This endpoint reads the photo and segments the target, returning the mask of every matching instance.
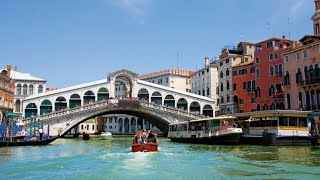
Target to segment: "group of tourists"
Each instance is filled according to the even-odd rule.
[[[137,132],[135,135],[134,143],[156,143],[158,142],[157,138],[157,134],[152,132],[153,131],[144,129],[142,130]]]

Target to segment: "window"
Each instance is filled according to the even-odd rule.
[[[95,128],[95,125],[92,125],[92,130],[96,129]]]
[[[186,84],[190,83],[189,82],[188,78],[187,80],[186,78]]]
[[[237,86],[236,85],[238,84],[233,84],[233,90],[236,91],[237,90]]]
[[[251,98],[251,103],[255,103],[256,102],[256,98]]]
[[[255,73],[255,68],[253,66],[250,70],[250,73]]]
[[[270,66],[269,71],[269,75],[273,75],[273,66]]]
[[[33,95],[33,85],[31,85],[33,84],[29,85],[29,95]]]
[[[223,61],[221,61],[220,64],[220,66],[223,66]]]
[[[244,58],[246,63],[247,62],[249,61],[249,58],[247,57]]]
[[[207,96],[211,95],[210,94],[210,88],[208,86],[207,91]]]
[[[256,69],[256,78],[259,78],[260,77],[260,73],[259,69]]]
[[[300,52],[297,52],[296,55],[296,59],[299,60],[300,60]]]
[[[221,103],[224,103],[224,99],[225,98],[221,97]]]
[[[239,100],[240,104],[244,104],[244,100],[242,99]]]
[[[256,63],[260,63],[260,58],[258,57],[255,58]]]
[[[307,58],[308,57],[307,50],[305,50],[303,51],[304,57],[305,58]]]
[[[230,84],[228,80],[227,82],[227,90],[231,89],[230,88]]]
[[[237,76],[237,71],[233,71],[233,76]]]
[[[223,90],[223,83],[221,83],[220,87],[221,93]]]
[[[278,65],[275,65],[275,72],[276,76],[279,76],[279,72]]]
[[[226,72],[226,76],[229,76],[229,69],[227,68]]]
[[[28,87],[25,83],[23,86],[23,95],[27,95],[27,89]]]
[[[21,95],[21,85],[19,83],[17,86],[17,95]]]
[[[278,54],[276,52],[274,55],[274,59],[277,59],[278,58]]]
[[[223,78],[223,72],[221,70],[220,74],[220,78]]]
[[[261,45],[257,45],[255,48],[256,53],[257,52],[262,50],[262,46]]]
[[[267,42],[267,48],[273,47],[273,41],[269,41],[271,42]]]
[[[227,95],[227,102],[230,102],[230,97],[231,96]]]
[[[247,83],[245,82],[243,82],[243,89],[246,89],[247,85]]]
[[[289,61],[289,56],[287,54],[285,57],[285,63],[288,63]]]
[[[269,54],[269,60],[273,60],[273,54]]]

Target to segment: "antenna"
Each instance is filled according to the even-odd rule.
[[[266,23],[268,34],[270,31],[270,22],[268,20]]]
[[[290,26],[291,22],[290,21],[290,17],[288,17],[288,38],[291,39],[290,37],[291,35],[290,30]]]

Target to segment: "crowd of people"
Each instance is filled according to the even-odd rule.
[[[135,134],[134,143],[158,143],[157,134],[152,132],[153,131],[144,129],[140,131],[139,131]]]

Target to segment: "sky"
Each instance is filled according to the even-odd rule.
[[[272,37],[280,37],[285,36],[293,40],[298,40],[307,34],[313,34],[311,17],[315,11],[314,0],[160,0],[0,0],[0,69],[4,68],[8,65],[17,66],[19,72],[29,73],[37,77],[47,80],[47,87],[61,88],[107,78],[108,74],[121,69],[127,69],[141,75],[168,69],[176,68],[195,71],[204,67],[204,57],[214,58],[219,56],[223,47],[230,45],[235,45],[240,41],[247,41],[256,43]]]

